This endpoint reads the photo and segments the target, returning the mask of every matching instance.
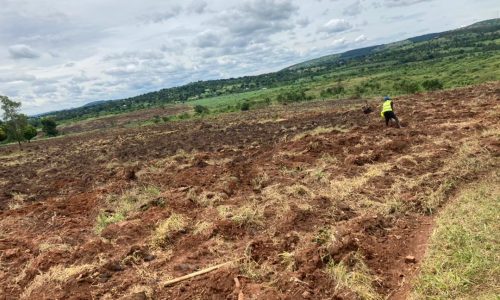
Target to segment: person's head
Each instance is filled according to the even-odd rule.
[[[392,99],[388,96],[385,96],[383,99],[385,101],[390,100]]]

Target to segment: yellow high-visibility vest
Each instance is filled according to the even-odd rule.
[[[392,102],[391,100],[388,100],[384,101],[381,114],[383,114],[385,112],[392,111]]]

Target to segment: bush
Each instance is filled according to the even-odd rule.
[[[23,131],[23,135],[24,137],[28,142],[29,143],[31,139],[32,139],[37,136],[37,131],[35,127],[31,125],[27,125],[24,129]]]
[[[285,104],[291,102],[298,102],[312,99],[311,97],[307,97],[305,93],[305,91],[292,91],[288,92],[282,93],[277,96],[277,101],[280,103]]]
[[[422,83],[423,88],[428,91],[432,91],[439,90],[443,89],[443,82],[437,79],[432,79],[430,80],[426,80],[423,82]]]
[[[394,88],[408,94],[412,94],[416,93],[420,90],[420,86],[418,82],[416,82],[405,80],[401,80],[403,81],[399,81],[394,84]]]
[[[241,111],[248,111],[250,108],[250,103],[248,102],[243,102],[241,105]]]
[[[196,105],[195,107],[194,105],[194,110],[196,114],[202,114],[210,112],[208,111],[210,110],[206,107],[202,105]]]
[[[42,127],[42,131],[48,136],[57,136],[58,134],[58,130],[56,129],[57,125],[57,124],[54,119],[50,118],[43,118],[41,121]]]
[[[327,89],[321,91],[320,96],[322,97],[326,97],[343,94],[345,91],[345,90],[344,86],[340,85],[338,85],[336,86],[327,88]]]

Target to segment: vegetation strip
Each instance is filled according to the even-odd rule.
[[[498,213],[500,209],[500,178],[498,172],[490,178],[469,187],[460,194],[457,201],[449,204],[438,218],[435,229],[430,241],[428,253],[423,263],[421,273],[415,283],[412,299],[495,299],[500,292],[500,247],[498,243],[500,239],[500,217]]]

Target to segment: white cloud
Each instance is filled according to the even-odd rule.
[[[347,20],[343,19],[331,19],[320,28],[320,31],[322,31],[330,33],[336,33],[346,31],[352,28],[353,27]]]
[[[12,59],[35,59],[40,57],[41,55],[40,53],[29,46],[24,44],[16,44],[18,45],[13,45],[8,48],[9,53]]]
[[[342,38],[336,39],[332,41],[331,45],[335,48],[341,48],[345,46],[346,46],[347,42],[347,39],[343,37]]]
[[[363,34],[361,35],[357,37],[356,37],[354,41],[357,42],[363,42],[367,40],[367,37]]]

